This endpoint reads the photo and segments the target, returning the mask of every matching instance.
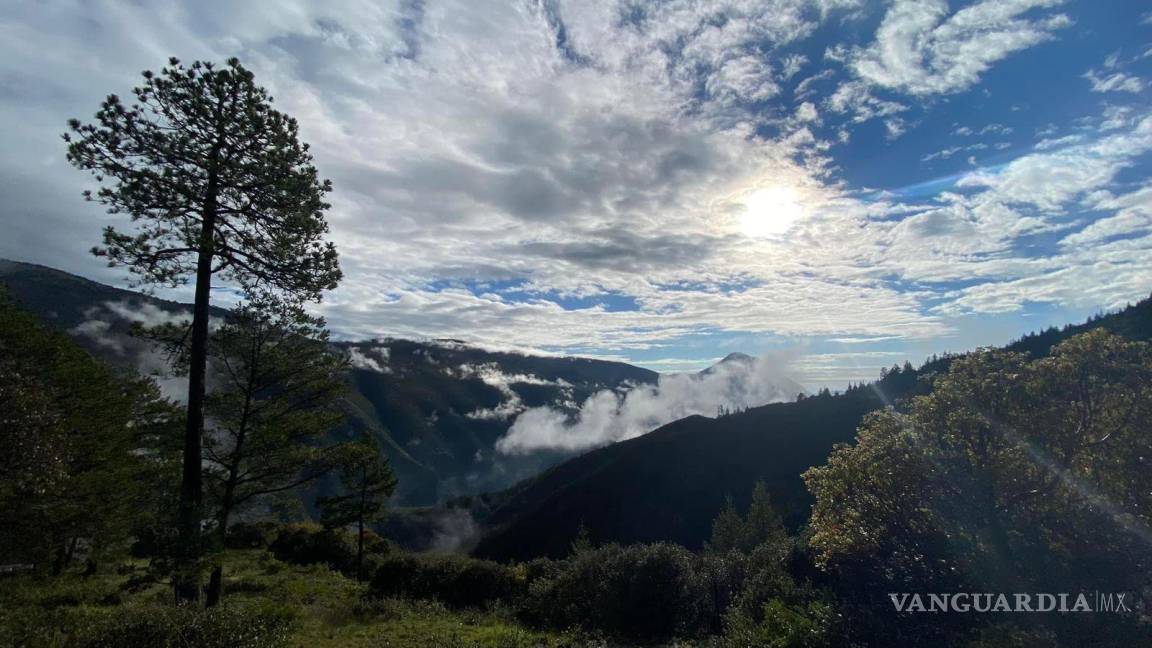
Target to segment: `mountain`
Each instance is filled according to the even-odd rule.
[[[398,471],[400,503],[430,504],[448,497],[502,489],[573,455],[572,451],[540,451],[522,455],[506,455],[495,451],[496,442],[507,434],[518,413],[529,407],[549,407],[573,415],[576,404],[603,390],[620,391],[656,381],[657,373],[622,363],[567,357],[546,357],[488,351],[445,340],[426,342],[391,339],[372,342],[338,344],[351,354],[354,365],[350,379],[355,388],[352,398],[353,424],[384,435],[394,467],[408,460],[419,465],[420,471]]]
[[[729,363],[746,364],[754,362],[756,358],[740,352],[731,352],[715,364],[701,371],[700,373],[707,374],[716,371],[718,367]]]
[[[709,536],[712,521],[730,494],[739,508],[747,505],[755,481],[764,481],[776,505],[794,529],[804,524],[812,501],[799,476],[810,467],[823,464],[835,444],[851,442],[861,418],[868,412],[928,391],[932,375],[946,370],[955,355],[932,359],[920,368],[886,370],[881,379],[834,395],[826,392],[792,402],[772,404],[712,419],[697,415],[670,423],[646,435],[605,447],[566,461],[533,478],[472,504],[473,512],[487,530],[472,552],[478,556],[503,560],[523,560],[542,555],[557,556],[566,554],[582,525],[594,543],[670,541],[698,549]],[[1006,347],[1036,357],[1046,355],[1054,344],[1070,336],[1101,326],[1132,339],[1152,339],[1152,298],[1115,313],[1097,316],[1082,324],[1030,334]],[[730,356],[720,363],[747,362],[746,357]]]
[[[576,404],[603,390],[622,392],[638,385],[656,383],[657,373],[622,363],[566,357],[545,357],[477,349],[453,340],[418,341],[387,339],[377,341],[336,343],[350,354],[354,366],[348,379],[354,388],[346,403],[351,416],[346,428],[332,432],[337,439],[367,432],[378,437],[400,481],[395,503],[409,505],[430,505],[454,496],[503,489],[569,456],[572,452],[546,451],[510,456],[495,452],[495,442],[506,434],[517,414],[526,408],[545,406],[574,415]],[[91,352],[117,366],[156,375],[162,388],[173,398],[183,397],[184,381],[166,375],[167,359],[156,353],[149,344],[131,335],[132,325],[186,320],[191,306],[112,287],[43,266],[0,259],[0,280],[17,303],[71,336]],[[226,317],[227,310],[214,308],[213,317]]]

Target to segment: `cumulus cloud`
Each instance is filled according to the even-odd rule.
[[[335,185],[329,219],[347,279],[319,307],[340,339],[454,337],[476,345],[624,357],[706,336],[936,338],[954,332],[956,313],[999,312],[1030,298],[1064,298],[1041,287],[1091,273],[1057,273],[1101,259],[1140,268],[1140,219],[1118,206],[1077,221],[1078,201],[1095,190],[1132,191],[1114,186],[1142,151],[1144,106],[1105,106],[1100,120],[996,168],[982,169],[931,198],[865,191],[841,181],[835,155],[862,122],[878,119],[893,137],[918,123],[934,97],[971,88],[1009,56],[1066,34],[1070,20],[1056,0],[978,1],[953,12],[943,0],[878,5],[851,0],[681,1],[641,4],[609,0],[520,3],[448,0],[248,3],[174,1],[155,7],[60,0],[51,12],[29,3],[9,8],[0,36],[0,116],[21,128],[4,130],[0,180],[8,214],[0,252],[119,283],[124,274],[99,267],[86,253],[105,224],[123,225],[77,197],[90,181],[65,165],[59,140],[66,118],[88,116],[108,92],[128,93],[142,69],[158,67],[169,55],[216,60],[238,55],[300,125],[321,170]],[[747,196],[775,187],[794,193],[798,218],[780,236],[758,237],[746,232]],[[1090,249],[1025,250],[1028,237],[1070,235],[1107,216],[1119,216],[1078,239]],[[1134,281],[1115,291],[1079,280],[1075,304],[1140,296]],[[970,136],[1004,137],[1009,126],[957,125]],[[827,45],[817,37],[843,25],[846,42]],[[386,362],[362,349],[361,367],[386,369]],[[506,398],[501,410],[476,415],[508,416],[517,406]],[[957,289],[957,279],[990,285]],[[1100,76],[1121,72],[1105,63]],[[1136,99],[1114,91],[1109,100]]]
[[[793,399],[804,390],[787,376],[779,358],[731,357],[701,373],[662,375],[656,385],[642,385],[619,393],[609,390],[596,393],[582,403],[577,414],[572,416],[551,407],[530,408],[519,415],[506,435],[496,443],[497,450],[507,454],[523,454],[541,450],[576,451],[637,437],[667,423],[692,415],[716,416],[718,408],[735,410]]]

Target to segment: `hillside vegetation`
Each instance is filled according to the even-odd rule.
[[[368,342],[341,342],[335,347],[345,353],[355,352],[348,378],[352,388],[346,399],[347,422],[332,433],[335,439],[357,438],[365,434],[376,437],[400,480],[395,503],[410,506],[434,505],[450,497],[500,490],[572,455],[564,452],[538,452],[528,456],[504,456],[494,450],[495,442],[506,434],[519,408],[547,405],[564,411],[602,390],[615,390],[656,381],[657,373],[622,363],[567,357],[547,357],[482,350],[452,341],[416,341],[388,339]],[[167,359],[133,331],[135,326],[184,321],[189,317],[191,306],[115,288],[42,266],[0,259],[0,279],[13,301],[60,332],[65,332],[90,353],[116,367],[148,374],[170,374]],[[228,310],[214,307],[212,316],[222,321]]]
[[[851,442],[866,413],[888,406],[901,407],[915,396],[928,393],[935,378],[945,373],[957,355],[927,360],[918,370],[910,365],[892,368],[876,381],[833,394],[826,391],[798,402],[772,404],[717,418],[693,417],[672,423],[646,435],[602,448],[568,461],[491,498],[485,520],[491,531],[478,544],[476,555],[498,559],[521,559],[562,553],[582,524],[596,541],[642,542],[671,541],[697,549],[707,539],[711,522],[728,495],[745,504],[757,480],[766,483],[790,527],[797,530],[806,522],[813,499],[800,477],[807,469],[823,464],[836,444]],[[1045,357],[1055,344],[1081,333],[1103,328],[1131,340],[1152,339],[1152,298],[1113,313],[1097,316],[1086,322],[1027,335],[1005,348],[1035,358]]]

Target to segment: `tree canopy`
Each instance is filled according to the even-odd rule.
[[[114,265],[125,265],[144,282],[174,285],[187,282],[197,271],[198,254],[208,252],[216,261],[210,272],[246,288],[258,283],[314,300],[340,280],[335,246],[322,240],[328,229],[323,213],[329,206],[322,197],[331,190],[331,182],[320,179],[307,144],[300,142],[297,121],[273,108],[270,93],[255,84],[253,74],[232,57],[222,68],[201,60],[186,66],[173,57],[158,75],[145,70],[142,85],[133,89],[135,103],[128,105],[115,94],[108,96],[96,114],[96,123],[69,122],[67,159],[76,167],[90,171],[102,186],[83,195],[89,200],[104,204],[112,214],[127,213],[136,227],[132,233],[106,227],[103,244],[93,250]]]
[[[92,562],[106,550],[120,548],[129,540],[132,525],[146,511],[154,510],[153,496],[164,491],[173,464],[164,442],[181,423],[178,410],[161,396],[154,383],[145,378],[119,375],[84,351],[65,335],[45,328],[35,317],[16,308],[0,291],[0,457],[0,542],[6,549],[5,560],[22,560],[36,566],[61,570],[80,544]]]
[[[1146,423],[1152,419],[1152,350],[1146,342],[1131,342],[1100,329],[1070,338],[1055,347],[1051,355],[1035,361],[1020,353],[988,349],[955,359],[928,395],[916,398],[905,413],[890,408],[873,413],[861,424],[855,445],[839,445],[824,466],[809,470],[804,477],[816,499],[811,520],[811,544],[818,562],[864,593],[900,591],[1071,592],[1086,590],[1140,591],[1147,587],[1152,560],[1152,442]]]

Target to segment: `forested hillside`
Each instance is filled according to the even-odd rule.
[[[881,379],[834,395],[826,392],[791,403],[772,404],[716,419],[694,417],[672,423],[647,435],[607,447],[565,462],[492,498],[496,508],[484,512],[490,530],[476,548],[477,555],[502,559],[525,559],[540,555],[562,555],[582,524],[596,541],[643,542],[668,541],[699,548],[710,533],[711,522],[730,494],[739,503],[748,501],[755,481],[764,481],[792,529],[806,522],[812,499],[799,476],[807,469],[824,463],[835,444],[850,442],[865,413],[890,405],[900,406],[912,396],[928,392],[932,377],[946,372],[953,357],[933,358],[916,370],[909,365],[891,368]],[[1118,312],[1097,316],[1086,322],[1027,335],[1005,348],[1038,357],[1047,354],[1053,345],[1078,333],[1103,328],[1133,340],[1152,339],[1152,299],[1147,299]]]
[[[497,454],[493,445],[507,432],[516,415],[525,408],[546,405],[566,412],[600,390],[619,390],[656,381],[656,373],[623,363],[564,357],[543,357],[473,348],[452,340],[418,341],[387,339],[369,342],[342,342],[335,345],[351,354],[350,379],[353,389],[347,396],[348,420],[343,429],[333,431],[336,438],[353,438],[366,431],[377,437],[401,482],[395,498],[398,504],[429,505],[453,496],[502,489],[570,455],[561,451],[511,456]],[[43,266],[0,260],[0,280],[16,303],[72,337],[87,350],[121,368],[158,375],[172,396],[181,396],[180,380],[170,376],[168,360],[148,341],[132,334],[134,325],[149,326],[186,320],[191,306],[107,286]],[[228,311],[215,307],[212,316],[220,320]]]

